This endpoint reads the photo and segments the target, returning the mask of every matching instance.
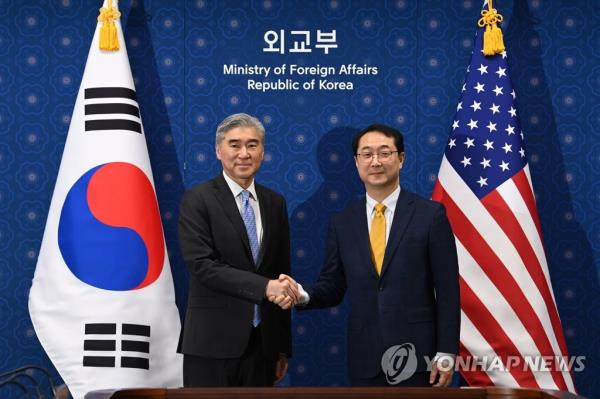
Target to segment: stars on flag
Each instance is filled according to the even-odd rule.
[[[481,102],[473,101],[473,104],[468,107],[474,108],[473,109],[474,112],[480,110],[481,110]]]
[[[492,57],[485,57],[477,52],[472,55],[473,59],[461,91],[461,96],[456,108],[456,114],[451,123],[452,131],[446,149],[446,157],[475,194],[481,197],[498,187],[503,182],[519,171],[526,163],[526,154],[522,143],[523,135],[517,115],[516,95],[509,77],[505,53]]]

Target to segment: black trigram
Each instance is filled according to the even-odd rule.
[[[101,87],[99,88],[87,88],[84,90],[85,124],[85,132],[107,130],[127,130],[142,134],[141,122],[137,99],[135,91],[131,89],[122,87]]]
[[[90,323],[85,325],[85,338],[83,342],[84,349],[83,364],[84,367],[113,367],[149,369],[149,365],[150,341],[150,326],[124,323],[121,326],[121,335],[117,336],[117,323]]]

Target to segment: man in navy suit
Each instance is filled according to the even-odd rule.
[[[350,308],[348,323],[348,369],[352,385],[365,386],[395,385],[400,386],[447,386],[452,378],[454,358],[458,352],[460,323],[460,310],[457,253],[453,234],[443,205],[420,197],[399,186],[399,174],[405,159],[402,133],[391,127],[382,125],[372,125],[356,134],[352,144],[358,173],[366,188],[366,197],[332,218],[329,228],[325,263],[317,282],[301,293],[300,305],[306,309],[338,306],[347,292]],[[403,363],[416,372],[410,377],[398,378],[399,368]],[[290,305],[290,298],[281,297],[269,299],[285,306]],[[388,348],[398,346],[387,353],[393,357],[386,365],[382,358]]]

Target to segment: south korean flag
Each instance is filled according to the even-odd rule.
[[[174,289],[141,117],[116,4],[106,0],[92,42],[75,105],[52,200],[29,298],[29,311],[39,340],[74,397],[81,398],[91,390],[137,387],[178,387],[182,385],[182,357],[176,352],[180,328],[179,314],[175,305]],[[101,50],[98,45],[106,42],[111,50]]]

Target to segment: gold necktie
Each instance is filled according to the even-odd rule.
[[[386,206],[380,203],[375,205],[375,214],[372,221],[370,236],[370,242],[373,262],[374,262],[377,274],[380,276],[384,257],[386,240],[386,223],[384,213]]]

